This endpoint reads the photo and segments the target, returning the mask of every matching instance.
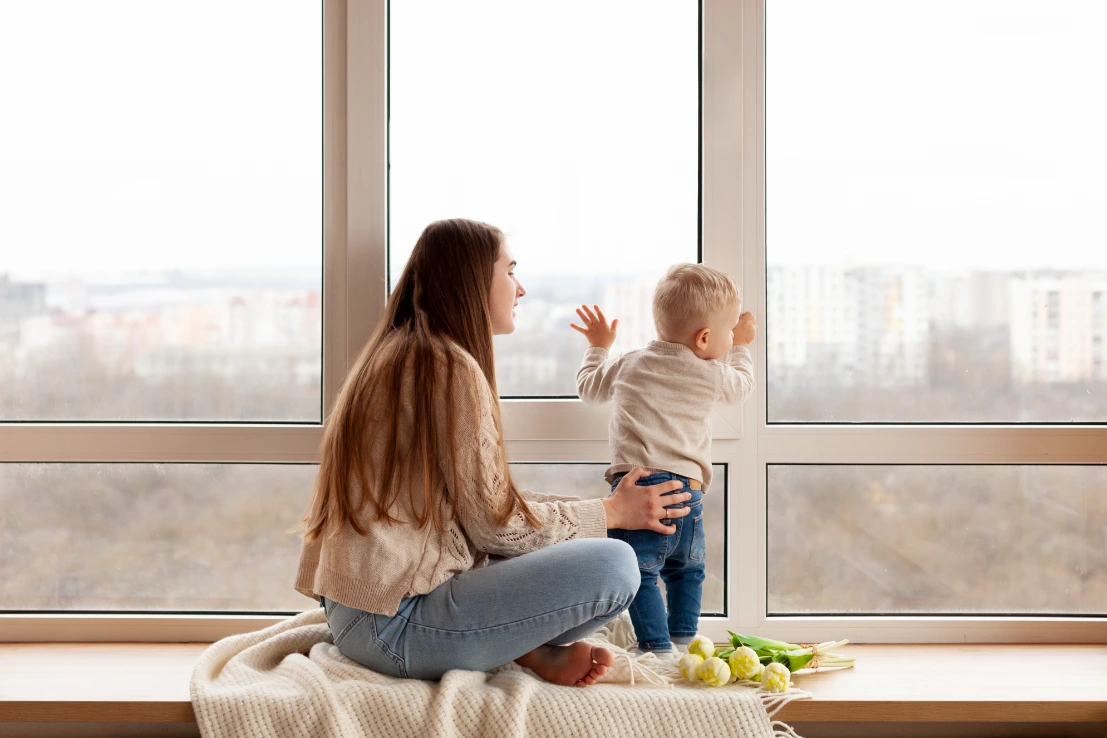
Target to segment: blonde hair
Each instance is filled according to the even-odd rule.
[[[663,341],[681,341],[691,331],[706,326],[712,317],[720,311],[740,304],[739,290],[736,281],[724,272],[701,264],[685,263],[672,266],[658,282],[653,299],[653,316],[658,335]]]

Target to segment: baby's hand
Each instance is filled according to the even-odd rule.
[[[569,326],[584,335],[588,340],[590,346],[609,349],[615,340],[618,319],[613,320],[609,327],[606,318],[598,306],[593,306],[594,311],[583,304],[576,312],[586,326],[582,328],[574,323]]]
[[[746,312],[740,315],[738,323],[733,330],[732,335],[732,345],[737,346],[741,345],[744,346],[752,343],[756,336],[756,320],[751,312]]]

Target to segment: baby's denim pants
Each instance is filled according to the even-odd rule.
[[[683,488],[672,493],[687,492],[693,496],[687,502],[666,506],[671,508],[690,507],[692,512],[683,517],[662,520],[662,524],[675,524],[676,532],[670,535],[647,530],[610,529],[607,536],[630,543],[637,557],[641,578],[641,585],[629,608],[640,650],[661,652],[672,651],[672,642],[687,643],[696,635],[701,607],[702,586],[705,576],[705,540],[702,516],[702,490],[691,489],[689,478],[667,472],[658,472],[637,480],[637,486],[651,486],[673,480],[683,482]],[[658,585],[659,574],[665,585],[668,610]],[[613,492],[623,475],[617,475],[612,484]]]

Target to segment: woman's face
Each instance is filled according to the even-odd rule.
[[[519,299],[526,293],[514,274],[516,262],[508,245],[504,241],[500,248],[499,256],[495,264],[490,294],[490,304],[492,328],[493,335],[511,334],[514,330],[514,309]]]

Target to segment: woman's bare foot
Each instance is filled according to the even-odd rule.
[[[604,674],[614,660],[613,654],[605,648],[592,646],[581,641],[567,646],[541,646],[516,660],[518,664],[530,669],[543,679],[559,685],[584,687],[594,684],[597,679]]]

